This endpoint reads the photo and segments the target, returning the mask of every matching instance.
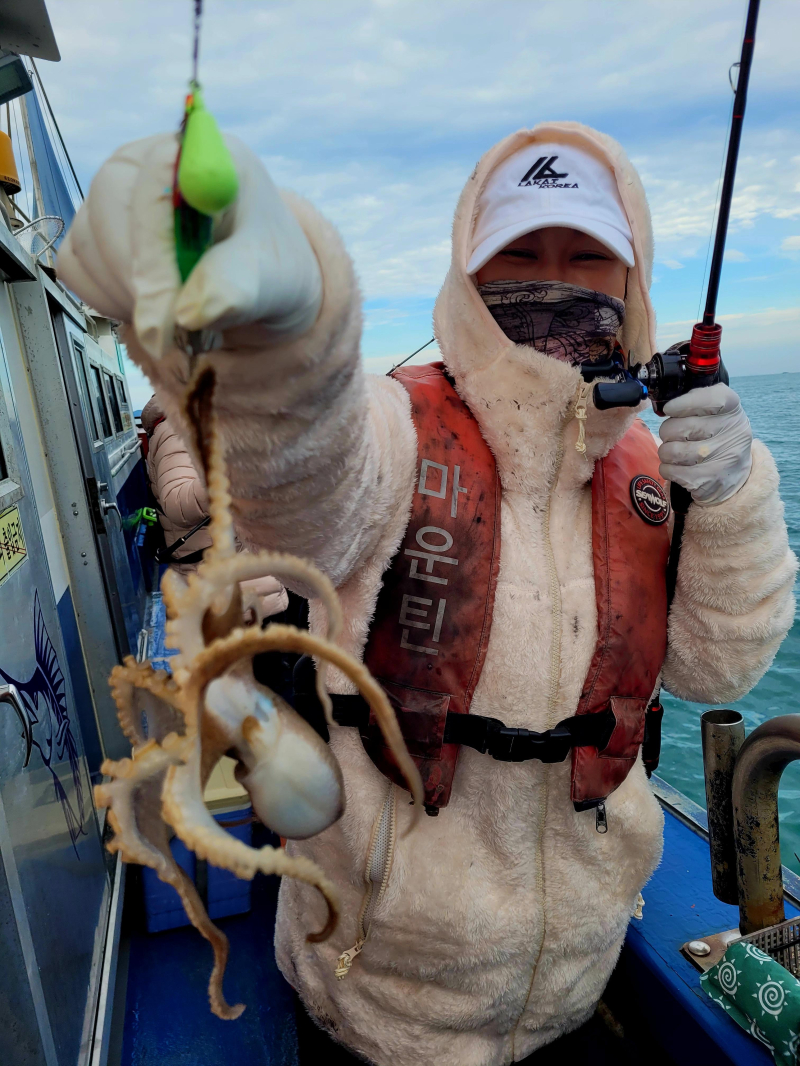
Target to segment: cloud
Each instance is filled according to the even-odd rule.
[[[679,270],[684,268],[684,264],[679,261],[672,259],[662,259],[658,261],[666,267],[671,270]]]
[[[568,20],[561,0],[522,4],[515,0],[336,0],[275,0],[266,5],[219,0],[205,7],[200,69],[207,101],[225,127],[239,134],[259,152],[278,180],[309,196],[342,230],[368,297],[436,292],[447,268],[450,225],[457,197],[478,155],[510,130],[553,116],[584,120],[617,135],[641,164],[653,211],[657,240],[708,240],[729,110],[728,64],[740,53],[741,18],[727,0],[704,0],[677,7],[671,0],[607,1],[603,6],[603,31],[584,47],[576,46],[574,26],[597,24],[594,0],[571,0]],[[63,62],[39,66],[83,182],[121,142],[176,126],[189,69],[191,19],[187,5],[153,0],[114,4],[104,0],[50,0],[49,7]],[[795,130],[781,127],[796,83],[795,41],[800,37],[800,6],[789,0],[775,0],[761,17],[747,124],[731,221],[735,229],[776,211],[800,218],[797,195],[786,196],[800,179]],[[661,253],[680,261],[686,252],[671,248]],[[770,118],[758,118],[758,103]]]
[[[749,257],[743,252],[732,248],[730,249],[726,249],[724,256],[725,261],[740,262],[750,262]]]
[[[785,237],[780,246],[782,251],[790,251],[788,252],[800,251],[800,235]]]
[[[653,144],[648,154],[634,156],[648,194],[657,243],[697,237],[708,242],[715,219],[720,184],[719,155],[725,148],[725,132],[721,129],[715,132],[713,148],[708,136],[698,137],[694,130],[677,138],[664,138]],[[747,151],[740,156],[730,214],[729,233],[747,231],[761,218],[788,220],[800,218],[800,200],[795,189],[800,172],[800,164],[791,154],[797,142],[797,116],[785,126],[758,124],[747,129]],[[670,161],[682,156],[692,159],[692,175],[676,172]]]
[[[378,328],[389,325],[394,325],[408,317],[408,312],[394,307],[385,307],[367,308],[364,312],[364,329],[369,330]]]
[[[216,0],[205,5],[200,70],[208,104],[224,128],[239,135],[258,152],[277,182],[306,195],[339,228],[352,255],[365,298],[382,306],[370,314],[370,345],[387,333],[382,350],[395,350],[403,300],[434,297],[449,266],[452,217],[459,194],[479,155],[509,131],[552,117],[584,121],[617,136],[641,170],[653,214],[662,306],[679,306],[704,261],[713,223],[731,103],[726,71],[740,52],[743,9],[727,0],[675,4],[673,0],[604,0],[601,17],[595,0],[570,0],[568,19],[562,0],[435,0],[272,0],[268,3]],[[190,67],[191,9],[183,0],[47,0],[63,61],[38,64],[84,188],[104,159],[122,143],[161,130],[176,130]],[[796,42],[800,37],[800,5],[794,0],[773,0],[762,9],[731,220],[736,246],[753,258],[757,238],[774,250],[800,221]],[[580,42],[575,26],[593,27],[600,31]]]

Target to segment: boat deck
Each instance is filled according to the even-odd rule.
[[[578,1043],[557,1042],[541,1059],[554,1062],[591,1061],[594,1066],[612,1062],[619,1066],[769,1066],[773,1059],[766,1049],[732,1022],[701,990],[698,970],[679,953],[681,943],[738,926],[738,908],[717,901],[712,892],[704,811],[657,777],[652,780],[666,813],[663,861],[644,891],[644,919],[631,921],[621,957],[604,998],[604,1025],[597,1015]],[[109,1057],[109,1066],[296,1066],[298,1059],[294,994],[277,969],[272,941],[279,879],[258,876],[253,883],[251,912],[218,921],[232,947],[224,987],[229,1003],[244,1002],[248,1007],[237,1022],[220,1021],[209,1012],[206,989],[211,963],[211,949],[191,926],[151,935],[145,931],[140,868],[129,867]],[[164,647],[164,606],[159,594],[154,596],[149,617],[149,653],[156,666],[169,669],[170,651]],[[254,825],[254,846],[278,841],[264,826]],[[797,897],[800,881],[784,870],[786,886]],[[799,913],[787,900],[787,917]]]
[[[232,943],[225,988],[229,1002],[245,1001],[247,1009],[237,1022],[224,1022],[211,1015],[205,994],[212,954],[207,944],[191,927],[150,935],[144,931],[137,870],[129,869],[110,1063],[134,1066],[296,1066],[297,1040],[293,993],[276,968],[272,943],[278,880],[259,876],[253,883],[252,912],[219,922]],[[672,1064],[714,1066],[765,1066],[773,1061],[766,1050],[725,1016],[701,991],[698,972],[678,951],[682,942],[737,925],[737,909],[717,901],[711,890],[708,850],[704,838],[667,809],[664,859],[645,891],[644,919],[632,920],[620,962],[604,998],[618,1026],[619,1063]],[[255,827],[259,845],[271,839],[264,827]],[[798,913],[787,905],[788,914]]]
[[[645,900],[644,919],[631,921],[622,956],[606,995],[610,1008],[639,1047],[648,1040],[660,1050],[664,1063],[699,1064],[703,1066],[770,1066],[774,1060],[766,1048],[737,1026],[701,989],[699,972],[680,952],[681,943],[738,927],[738,908],[718,901],[712,891],[708,845],[704,838],[667,808],[665,820],[664,853],[661,864],[643,892]],[[786,901],[787,918],[797,914],[799,910]],[[648,1056],[648,1066],[660,1061],[658,1057]],[[694,808],[677,792],[673,797]],[[659,792],[673,791],[659,782]],[[704,812],[694,809],[703,821]]]

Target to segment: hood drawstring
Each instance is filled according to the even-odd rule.
[[[587,408],[589,396],[592,388],[592,384],[587,382],[582,382],[578,387],[575,405],[575,417],[578,421],[579,427],[578,435],[575,446],[577,452],[585,457],[587,449],[585,438],[585,426],[587,418]]]

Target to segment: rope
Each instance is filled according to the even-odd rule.
[[[56,118],[34,60],[31,57],[31,62],[48,111],[52,121],[71,173],[74,180],[81,199],[85,199],[84,194],[71,159],[68,152]]]
[[[23,144],[22,135],[20,134],[18,114],[18,106],[14,106],[14,119],[15,141],[17,148],[17,156],[19,163],[19,175],[22,188],[22,193],[26,203],[26,207],[31,216],[36,215],[36,207],[34,198],[30,195],[25,174],[25,160],[29,162],[28,157],[27,149],[23,152],[22,148]]]

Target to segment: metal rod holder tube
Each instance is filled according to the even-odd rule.
[[[741,713],[731,710],[708,710],[701,717],[701,730],[713,889],[716,897],[726,903],[735,905],[739,902],[737,884],[732,793],[735,763],[745,737],[744,721]]]
[[[784,913],[778,814],[778,789],[782,773],[788,764],[800,758],[800,713],[770,719],[754,730],[742,745],[734,773],[733,798],[740,918],[740,931],[744,936],[784,921]]]

